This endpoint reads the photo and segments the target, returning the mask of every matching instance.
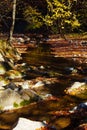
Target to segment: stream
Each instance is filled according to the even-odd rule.
[[[81,119],[82,122],[86,117],[82,117],[79,119],[78,120],[76,116],[74,117],[73,117],[67,114],[67,112],[80,103],[87,101],[87,97],[86,99],[82,99],[72,96],[66,95],[64,91],[67,87],[70,87],[72,83],[86,79],[86,69],[87,65],[85,64],[81,64],[78,62],[73,60],[73,58],[56,57],[55,55],[51,54],[51,45],[45,43],[41,43],[36,47],[31,49],[30,47],[27,52],[28,53],[22,54],[23,60],[23,62],[26,62],[32,70],[28,71],[26,79],[34,79],[38,77],[53,78],[57,78],[57,82],[50,87],[49,90],[51,94],[55,97],[56,97],[55,100],[49,100],[37,103],[35,106],[35,104],[31,107],[30,108],[30,112],[29,119],[38,120],[42,121],[43,120],[47,121],[50,125],[54,126],[59,130],[63,129],[66,130],[72,130],[79,125]],[[73,73],[71,73],[70,68],[72,68],[74,69]],[[81,68],[83,69],[78,69]]]
[[[87,39],[81,40],[83,39],[70,39],[69,41],[63,40],[65,39],[49,37],[48,39],[41,39],[38,43],[38,39],[31,40],[26,43],[17,42],[17,38],[13,42],[13,46],[11,46],[5,41],[0,40],[0,45],[1,49],[0,54],[0,130],[13,130],[19,123],[20,118],[32,120],[32,122],[37,121],[45,123],[48,128],[45,130],[77,130],[81,124],[87,124]],[[25,126],[23,121],[22,125]]]

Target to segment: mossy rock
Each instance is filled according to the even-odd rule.
[[[20,72],[16,70],[8,70],[10,71],[6,72],[6,77],[10,79],[16,79],[23,78],[23,74]]]
[[[81,83],[77,82],[77,84],[76,82],[77,86],[74,85],[76,84],[72,85],[72,87],[67,88],[65,91],[66,94],[77,97],[83,99],[87,99],[87,84],[83,83]]]

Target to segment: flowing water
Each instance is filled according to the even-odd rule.
[[[30,79],[38,77],[42,77],[57,78],[58,82],[51,86],[49,90],[53,95],[53,96],[57,97],[57,100],[44,101],[44,102],[37,103],[37,105],[32,108],[30,108],[30,114],[29,118],[37,120],[46,120],[51,125],[56,126],[58,130],[64,129],[67,130],[73,130],[73,128],[77,125],[75,124],[79,124],[79,122],[75,122],[75,119],[73,119],[69,116],[65,113],[65,116],[62,112],[64,111],[68,112],[67,111],[71,109],[78,104],[85,101],[86,100],[70,96],[67,96],[64,92],[64,91],[68,86],[69,88],[71,84],[76,81],[81,81],[85,76],[86,78],[86,74],[78,72],[76,72],[73,74],[67,71],[67,68],[75,68],[76,70],[80,67],[84,67],[84,65],[81,64],[73,60],[72,58],[56,57],[53,55],[51,53],[50,45],[48,44],[41,44],[37,46],[39,47],[28,49],[28,52],[22,55],[23,57],[23,61],[27,63],[29,66],[30,67],[34,68],[34,67],[38,68],[38,71],[30,71],[27,78]],[[62,111],[61,113],[60,116],[56,113],[59,112]],[[72,120],[73,120],[73,122],[72,124]],[[42,67],[43,69],[40,68]],[[86,64],[85,66],[86,67]]]
[[[85,48],[85,54],[82,56],[86,55],[87,48],[83,47],[82,52],[78,46],[78,49],[77,46],[73,46],[73,48],[69,48],[66,43],[62,44],[56,44],[58,43],[54,42],[51,44],[47,44],[47,42],[44,43],[36,44],[36,46],[29,47],[27,53],[22,54],[23,60],[19,62],[18,66],[21,62],[28,63],[21,67],[25,67],[22,72],[26,71],[25,76],[24,74],[24,79],[27,79],[36,84],[38,81],[43,81],[44,85],[44,89],[39,87],[42,90],[36,91],[35,90],[35,88],[30,91],[34,90],[33,92],[36,92],[39,96],[39,97],[48,94],[48,97],[41,99],[40,97],[38,102],[34,102],[37,100],[32,100],[32,103],[28,104],[24,102],[26,104],[22,104],[22,107],[10,110],[4,111],[0,111],[0,129],[12,130],[13,125],[16,125],[17,121],[20,117],[22,117],[30,119],[37,121],[45,121],[50,125],[55,127],[59,130],[63,129],[64,130],[76,130],[73,128],[75,128],[81,123],[87,123],[87,111],[85,116],[82,110],[78,113],[70,113],[70,109],[71,110],[77,105],[83,102],[87,102],[87,93],[83,98],[81,97],[71,96],[66,94],[65,92],[66,88],[70,87],[74,82],[86,82],[87,84],[87,63],[79,62],[77,62],[82,60],[79,57],[77,61],[75,57],[74,58],[73,60],[73,56],[80,55],[81,57],[84,51]],[[62,57],[57,57],[59,56],[54,54],[57,54],[52,52],[52,51],[56,51],[57,53],[61,51],[65,54],[67,55]],[[75,49],[79,50],[75,55],[74,51]],[[69,56],[73,53],[72,58],[65,56]],[[83,58],[82,61],[83,60],[87,61],[86,58]],[[47,85],[45,81],[47,81],[49,85]],[[19,81],[18,79],[15,81]],[[57,48],[60,47],[60,49]],[[54,47],[53,49],[51,48]],[[81,51],[81,55],[80,52]]]

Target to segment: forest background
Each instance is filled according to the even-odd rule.
[[[85,0],[16,0],[16,15],[15,24],[14,33],[37,33],[41,34],[41,33],[46,35],[49,34],[53,34],[66,33],[64,34],[71,33],[82,33],[87,32],[87,1]],[[10,29],[12,22],[13,3],[13,1],[11,0],[1,0],[0,3],[0,32],[3,33],[7,33],[11,30]]]

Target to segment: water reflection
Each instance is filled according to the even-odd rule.
[[[29,71],[28,74],[28,78],[34,78],[42,76],[47,77],[55,77],[57,78],[59,82],[50,87],[50,90],[52,94],[57,96],[62,95],[64,95],[64,90],[65,88],[70,86],[72,82],[78,81],[84,77],[85,76],[80,74],[78,68],[82,65],[70,58],[58,57],[53,57],[55,56],[51,54],[51,45],[44,43],[40,44],[39,43],[38,47],[32,49],[32,51],[30,48],[26,54],[23,54],[23,61],[27,62],[27,63],[31,68],[32,66],[32,71]],[[42,66],[43,66],[43,69],[39,68]]]
[[[65,95],[64,91],[66,87],[70,87],[71,83],[75,82],[73,81],[78,81],[82,79],[85,76],[79,72],[79,71],[78,67],[82,65],[70,58],[56,57],[54,57],[51,53],[50,45],[45,43],[43,44],[39,44],[39,46],[31,50],[30,48],[27,53],[22,55],[23,57],[23,61],[27,62],[30,68],[31,66],[33,71],[29,71],[28,76],[29,79],[38,77],[42,76],[52,78],[52,77],[56,77],[58,80],[58,82],[48,88],[50,92],[53,96],[56,96],[59,100],[46,101],[41,103],[37,103],[37,107],[33,108],[31,113],[30,116],[31,119],[45,120],[51,124],[57,126],[58,130],[66,128],[66,130],[70,129],[68,128],[67,128],[71,122],[71,118],[68,116],[60,116],[60,118],[56,116],[55,112],[63,111],[71,109],[76,105],[84,101],[80,99],[75,97]],[[39,68],[43,65],[43,69]],[[71,126],[69,127],[72,127],[72,123]],[[33,68],[36,67],[36,69]],[[74,70],[76,69],[77,71]],[[42,73],[40,73],[41,71]],[[45,74],[44,72],[46,72]],[[44,74],[43,76],[43,72]],[[72,68],[74,69],[71,69]],[[70,71],[71,70],[73,71]]]

